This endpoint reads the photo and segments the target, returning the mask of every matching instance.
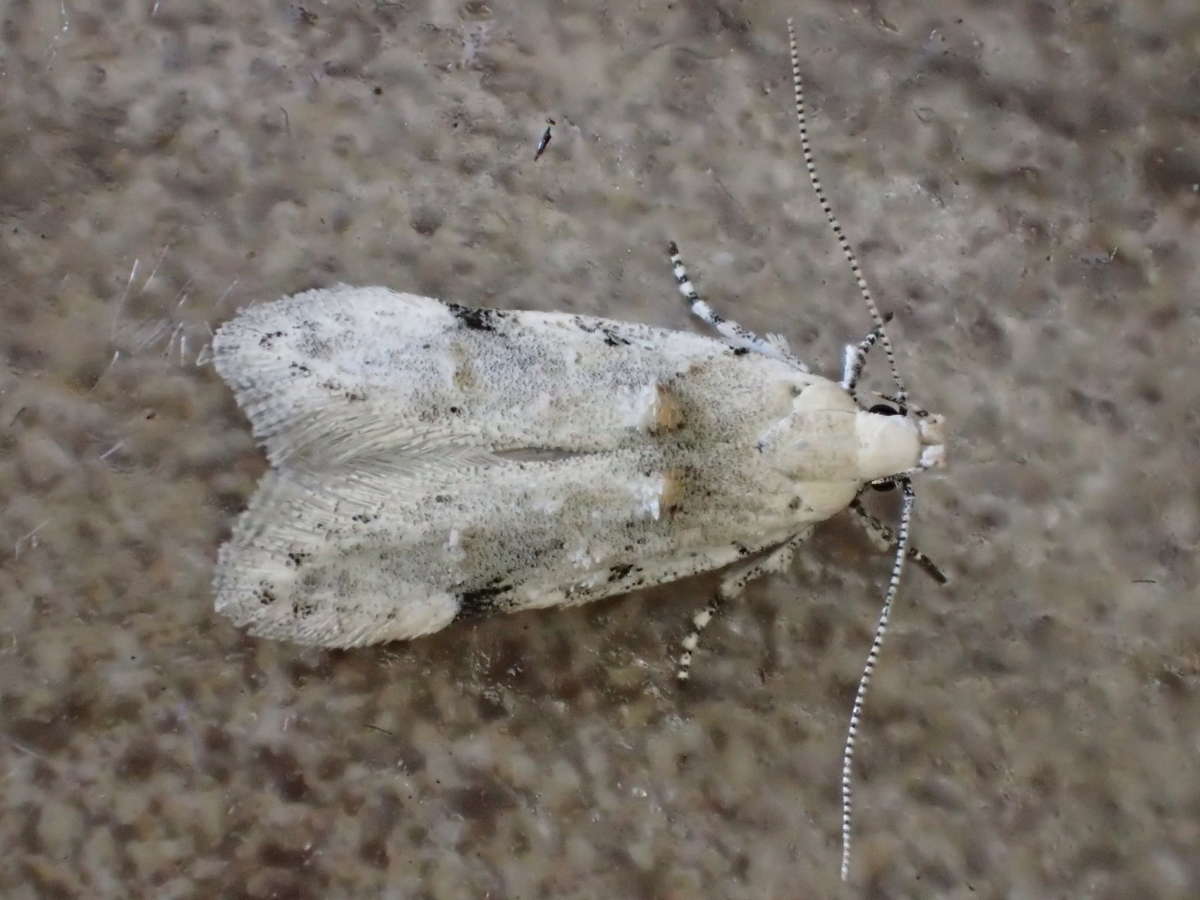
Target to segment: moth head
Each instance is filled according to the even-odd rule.
[[[879,489],[887,490],[894,486],[895,476],[943,466],[945,462],[944,418],[909,403],[901,404],[894,398],[881,395],[877,402],[857,412],[858,462],[861,478]]]

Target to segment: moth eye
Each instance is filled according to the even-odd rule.
[[[891,405],[887,404],[876,404],[868,410],[870,413],[890,416],[899,414],[899,411]]]
[[[887,492],[893,490],[896,485],[894,481],[889,480],[887,481],[882,481],[872,482],[870,486],[875,490],[881,492]]]

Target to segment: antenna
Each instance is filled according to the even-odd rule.
[[[885,328],[892,315],[884,317],[875,302],[852,247],[832,209],[820,182],[808,136],[801,71],[793,21],[790,17],[787,22],[796,112],[804,164],[817,200],[847,261],[874,325],[873,329],[858,347],[848,347],[843,386],[853,393],[867,352],[877,341],[883,347],[896,389],[894,399],[902,415],[907,414],[907,392],[897,367],[893,348]],[[895,478],[903,493],[894,557],[890,576],[869,652],[856,690],[843,751],[841,781],[842,818],[841,825],[842,851],[840,874],[843,881],[848,879],[851,855],[852,837],[854,751],[869,685],[881,651],[909,549],[910,528],[915,504],[915,493],[909,478],[902,474]]]
[[[818,202],[849,265],[853,276],[880,338],[896,388],[896,395],[902,414],[906,408],[907,393],[897,367],[893,348],[885,329],[885,321],[871,293],[853,249],[824,192],[817,171],[807,129],[802,77],[793,21],[790,17],[787,23],[797,121],[799,126],[801,146],[805,167]]]

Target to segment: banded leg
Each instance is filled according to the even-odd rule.
[[[856,514],[856,519],[866,532],[869,538],[883,551],[893,551],[897,544],[897,537],[894,530],[869,513],[857,498],[850,503],[850,508]],[[907,548],[907,557],[923,569],[927,575],[940,585],[948,584],[949,579],[929,557],[910,543]]]
[[[867,359],[867,355],[883,335],[882,326],[875,326],[857,346],[849,344],[845,346],[841,386],[856,398],[856,389]],[[884,325],[892,320],[893,314],[889,312],[882,317]]]
[[[762,557],[733,566],[722,578],[714,598],[692,617],[692,629],[682,642],[682,650],[678,662],[677,678],[680,683],[690,680],[690,667],[702,633],[724,604],[738,598],[748,583],[766,574],[783,571],[789,566],[797,547],[808,537],[813,529],[809,528],[794,535]]]
[[[669,245],[669,256],[678,289],[688,303],[690,311],[713,328],[733,347],[746,351],[753,351],[774,358],[783,360],[808,373],[809,368],[793,355],[782,337],[777,335],[759,336],[738,323],[723,317],[698,295],[683,263],[676,243],[672,240]]]

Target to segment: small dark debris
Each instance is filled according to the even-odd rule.
[[[552,126],[556,124],[555,120],[548,118],[546,126],[536,149],[534,161],[537,161],[548,147],[550,143],[552,135]]]

